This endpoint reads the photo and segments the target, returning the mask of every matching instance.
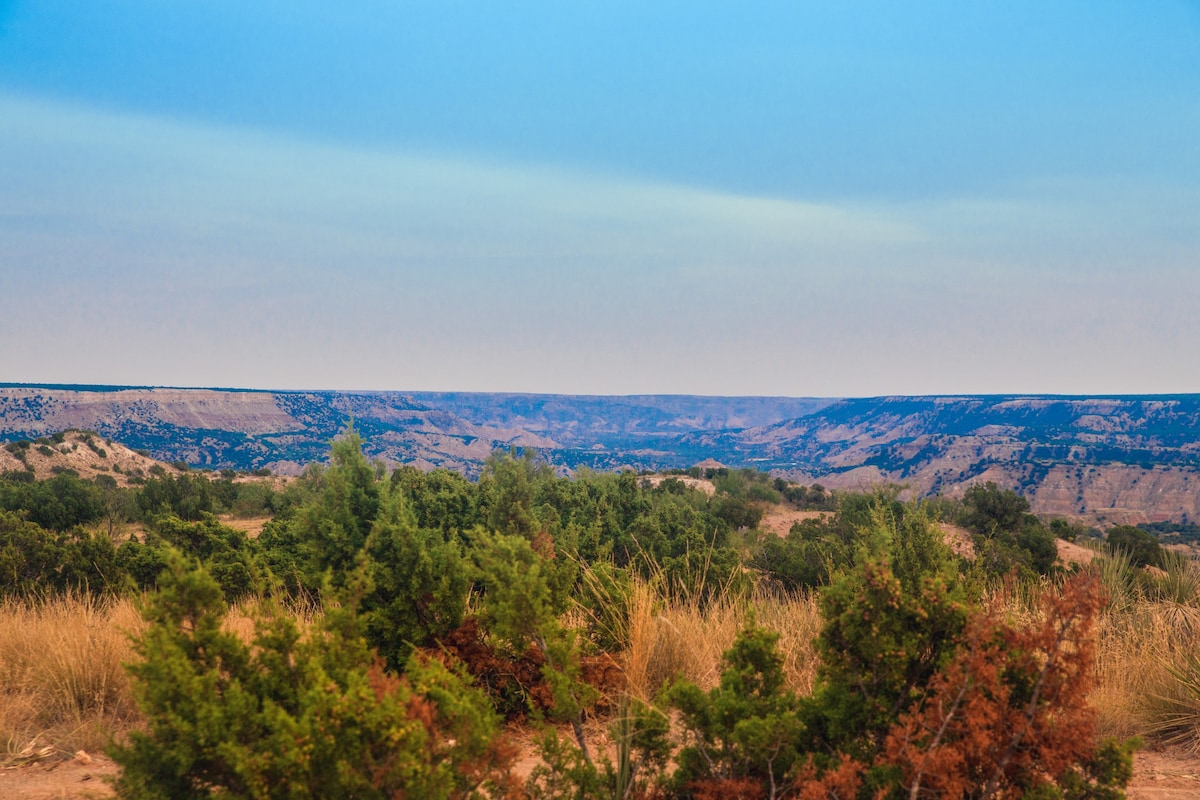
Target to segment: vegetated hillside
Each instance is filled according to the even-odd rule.
[[[34,480],[47,480],[64,471],[72,471],[85,480],[93,481],[100,476],[109,476],[117,486],[129,486],[132,481],[145,478],[155,468],[165,470],[165,474],[179,474],[181,470],[134,451],[118,442],[101,438],[89,432],[70,430],[34,440],[13,440],[0,449],[0,474],[25,472],[31,473]]]
[[[858,488],[882,482],[906,483],[914,493],[959,496],[970,485],[987,480],[1025,493],[1036,512],[1115,523],[1200,518],[1200,396],[1150,397],[898,397],[844,400],[800,419],[711,437],[690,437],[696,445],[705,438],[715,451],[733,451],[767,469],[779,469],[796,478],[816,479],[833,488]]]

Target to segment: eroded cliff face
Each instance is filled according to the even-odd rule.
[[[1200,398],[1193,395],[1161,398],[884,398],[843,401],[797,421],[737,433],[730,443],[764,454],[781,473],[800,481],[817,481],[831,488],[859,490],[885,483],[904,485],[911,496],[961,496],[970,485],[989,481],[1025,494],[1035,512],[1103,524],[1200,519]]]
[[[1069,517],[1077,517],[1115,524],[1133,524],[1174,520],[1200,520],[1200,475],[1196,471],[1170,467],[1147,469],[1135,466],[1121,465],[1078,467],[1060,465],[1052,468],[1036,487],[1029,499],[1035,513]]]
[[[36,438],[67,430],[85,430],[142,449],[165,461],[183,461],[196,467],[254,469],[264,467],[283,474],[296,474],[308,463],[327,458],[330,441],[352,421],[367,440],[368,455],[393,463],[410,463],[424,469],[444,467],[474,475],[494,449],[514,446],[551,450],[558,444],[543,433],[476,423],[439,409],[427,407],[399,393],[287,392],[157,388],[100,390],[23,387],[0,387],[0,439]]]
[[[70,429],[88,430],[103,433],[118,430],[127,425],[169,425],[187,428],[229,431],[251,434],[261,434],[303,429],[304,425],[280,407],[274,394],[265,392],[233,392],[199,389],[132,389],[109,391],[48,390],[33,388],[0,388],[0,433],[44,434]]]
[[[1032,511],[1038,515],[1061,517],[1103,527],[1118,524],[1135,524],[1164,521],[1194,521],[1200,519],[1200,473],[1193,470],[1164,467],[1148,469],[1129,465],[1055,466],[1032,483],[1026,465],[993,465],[968,477],[956,479],[958,468],[941,468],[935,463],[929,469],[906,475],[890,474],[873,467],[863,467],[834,474],[794,476],[805,482],[818,482],[830,489],[861,491],[877,486],[895,484],[905,486],[904,497],[942,495],[960,499],[970,486],[991,481],[1004,488],[1015,488],[1029,500]]]

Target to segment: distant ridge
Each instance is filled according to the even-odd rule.
[[[517,393],[300,391],[24,384],[0,384],[0,439],[36,438],[70,428],[90,430],[166,461],[184,461],[198,467],[299,471],[306,463],[327,458],[329,441],[353,418],[371,456],[428,469],[441,466],[477,476],[487,456],[497,448],[535,448],[559,469],[683,468],[711,458],[735,468],[751,466],[834,488],[863,488],[886,482],[906,484],[913,494],[957,494],[973,483],[990,480],[1028,495],[1035,510],[1086,519],[1132,521],[1200,519],[1200,394],[1070,396],[1016,394],[857,398],[716,397],[677,395],[581,396]]]

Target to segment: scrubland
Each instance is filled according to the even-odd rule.
[[[667,479],[641,485],[633,475],[557,478],[528,457],[498,456],[477,485],[445,473],[387,472],[363,460],[353,433],[336,446],[332,466],[311,471],[283,493],[227,489],[226,504],[267,522],[255,538],[218,521],[219,504],[205,477],[160,475],[124,504],[140,535],[104,544],[112,517],[54,531],[34,523],[28,510],[0,511],[0,573],[10,577],[0,608],[0,756],[6,765],[110,749],[127,770],[115,788],[122,797],[157,796],[140,786],[222,787],[234,796],[335,795],[361,778],[361,791],[446,787],[444,796],[579,797],[804,797],[939,792],[944,796],[1001,796],[1034,789],[1065,797],[1120,797],[1134,741],[1200,751],[1200,571],[1183,555],[1108,548],[1077,527],[1037,520],[1017,495],[985,486],[962,502],[900,503],[893,492],[836,496],[745,472],[710,475],[712,493]],[[1077,539],[1095,555],[1086,565],[1055,559],[1054,535]],[[948,522],[960,537],[973,537],[967,559],[941,541]],[[787,535],[761,524],[765,513],[795,515]],[[163,760],[183,765],[173,777],[155,772]],[[0,499],[51,496],[22,488]],[[61,479],[58,494],[80,488]]]

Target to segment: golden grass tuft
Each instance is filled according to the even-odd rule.
[[[127,633],[141,631],[143,622],[134,602],[128,599],[101,598],[81,593],[46,600],[6,601],[0,604],[0,745],[8,756],[17,753],[36,738],[65,752],[99,749],[139,717],[123,664],[135,657]]]
[[[145,630],[138,599],[103,597],[82,593],[74,593],[54,598],[0,601],[0,761],[11,758],[35,741],[67,754],[81,749],[95,752],[142,721],[124,665],[137,659],[131,639]],[[224,626],[244,641],[251,641],[260,600],[250,599],[232,606]],[[304,631],[320,611],[310,602],[287,607]]]
[[[1088,699],[1098,715],[1098,730],[1102,735],[1123,738],[1148,733],[1149,722],[1144,703],[1145,696],[1166,677],[1165,664],[1169,662],[1175,632],[1160,608],[1148,603],[1138,603],[1119,613],[1110,612],[1102,614],[1099,620],[1096,659],[1097,685]]]
[[[1148,574],[1132,565],[1127,554],[1099,554],[1091,564],[1104,581],[1109,597],[1108,607],[1100,619],[1097,658],[1097,686],[1090,699],[1099,716],[1100,731],[1107,735],[1123,737],[1139,735],[1170,743],[1180,743],[1191,737],[1200,745],[1200,698],[1195,687],[1200,684],[1195,666],[1200,643],[1200,571],[1192,561],[1172,553],[1157,574]],[[1189,721],[1186,707],[1192,706]]]
[[[780,633],[779,645],[790,689],[800,693],[810,692],[815,672],[813,641],[821,626],[816,600],[808,596],[799,597],[759,594],[746,598],[727,595],[705,604],[691,601],[668,602],[659,596],[649,584],[638,581],[629,596],[629,615],[628,646],[622,657],[629,692],[640,700],[651,701],[663,686],[681,678],[687,678],[705,690],[716,686],[720,677],[722,656],[752,617],[759,626]]]
[[[1097,659],[1097,688],[1090,699],[1099,714],[1101,731],[1106,735],[1119,736],[1141,735],[1168,744],[1183,744],[1200,753],[1200,679],[1200,633],[1192,607],[1173,601],[1155,601],[1141,600],[1124,613],[1110,613],[1102,616]]]

